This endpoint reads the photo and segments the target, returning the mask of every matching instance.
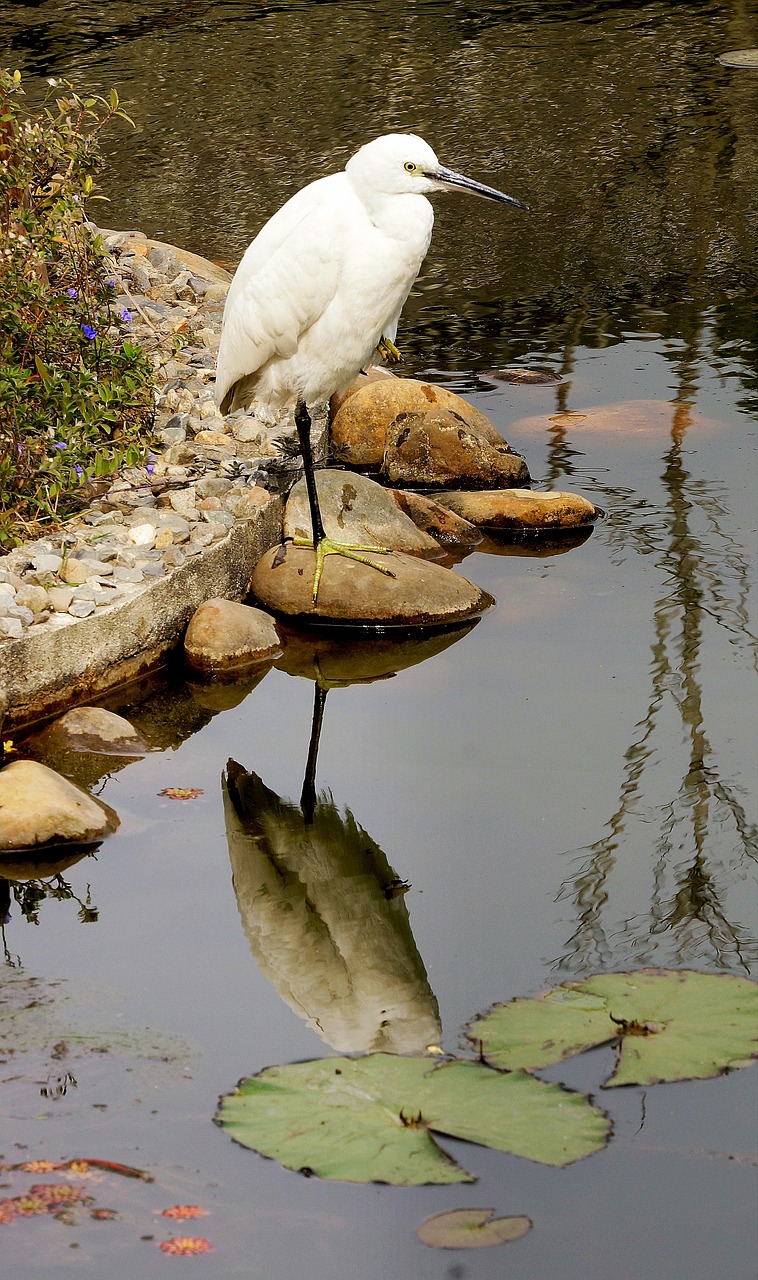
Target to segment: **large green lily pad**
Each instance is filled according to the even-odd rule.
[[[238,1142],[280,1162],[285,1167],[331,1179],[399,1185],[437,1184],[475,1181],[435,1142],[434,1131],[556,1166],[566,1165],[605,1146],[609,1135],[609,1120],[584,1097],[520,1072],[504,1075],[476,1062],[457,1060],[436,1065],[427,1059],[375,1054],[360,1058],[329,1058],[268,1068],[242,1081],[235,1092],[221,1099],[217,1121]]]
[[[747,1065],[758,1049],[758,986],[749,980],[729,975],[710,975],[689,971],[646,970],[633,973],[597,975],[582,982],[568,982],[535,999],[518,999],[497,1006],[468,1025],[467,1034],[490,1064],[502,1069],[537,1069],[607,1042],[616,1041],[619,1052],[615,1070],[604,1087],[717,1076],[728,1069]]]

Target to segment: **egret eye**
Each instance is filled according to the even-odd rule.
[[[417,165],[413,162],[409,162],[404,163],[404,169],[409,173],[414,173],[417,169]]]

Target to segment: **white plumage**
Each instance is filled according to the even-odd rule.
[[[370,361],[381,338],[395,340],[400,313],[429,247],[434,214],[426,195],[438,190],[459,188],[517,205],[515,200],[443,169],[431,147],[416,135],[391,134],[377,139],[358,150],[342,172],[317,180],[297,193],[268,221],[247,250],[235,274],[226,302],[217,373],[216,402],[227,410],[257,400],[270,409],[327,399]]]
[[[308,404],[323,401],[348,384],[372,359],[379,344],[392,353],[400,314],[429,247],[434,213],[426,195],[443,190],[460,190],[523,208],[519,201],[443,167],[430,146],[415,134],[389,134],[364,145],[349,161],[344,171],[315,181],[294,195],[264,226],[246,252],[233,279],[226,301],[217,367],[215,401],[225,413],[257,403],[267,412],[293,406],[303,455],[318,560],[314,590],[315,602],[324,554],[341,551],[341,545],[325,542],[310,455]]]

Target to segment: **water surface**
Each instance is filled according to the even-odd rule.
[[[107,219],[233,262],[261,223],[297,186],[340,165],[359,143],[389,128],[425,135],[445,163],[500,186],[532,206],[528,216],[475,201],[440,199],[433,247],[399,329],[408,372],[430,375],[470,398],[525,456],[536,484],[580,491],[607,514],[583,544],[534,555],[526,548],[474,553],[457,569],[495,595],[498,606],[453,644],[388,678],[342,686],[335,654],[317,761],[316,787],[366,832],[382,875],[407,882],[407,920],[390,935],[381,909],[366,944],[374,963],[389,936],[418,982],[416,1034],[437,1028],[444,1049],[459,1051],[463,1023],[493,1002],[594,972],[662,965],[745,975],[755,966],[755,449],[758,76],[721,69],[716,54],[756,42],[750,11],[742,4],[203,4],[15,5],[0,21],[10,60],[31,78],[70,74],[98,91],[117,83],[138,125],[110,142]],[[715,1081],[601,1092],[610,1051],[597,1051],[547,1074],[591,1093],[615,1122],[608,1150],[562,1171],[454,1142],[449,1149],[480,1180],[472,1186],[408,1190],[307,1180],[234,1145],[212,1122],[218,1095],[263,1066],[349,1049],[328,996],[346,971],[306,992],[297,939],[281,925],[267,949],[233,883],[221,783],[230,758],[296,805],[307,765],[314,681],[276,668],[232,706],[185,682],[180,672],[110,701],[165,750],[88,782],[123,818],[119,835],[55,880],[33,916],[33,886],[17,884],[6,928],[7,977],[51,980],[63,1040],[84,1022],[100,1029],[107,1054],[70,1052],[77,1086],[42,1100],[39,1085],[65,1071],[62,1057],[2,1071],[0,1151],[6,1161],[87,1154],[149,1169],[156,1184],[103,1184],[122,1212],[119,1221],[1,1225],[3,1256],[15,1280],[58,1276],[67,1265],[93,1277],[157,1276],[173,1264],[144,1236],[169,1234],[155,1211],[171,1203],[202,1204],[211,1214],[172,1233],[208,1236],[214,1251],[188,1264],[207,1276],[371,1280],[396,1277],[544,1280],[754,1275],[754,1074],[744,1070]],[[462,1204],[530,1215],[534,1230],[506,1250],[440,1253],[417,1243],[414,1229],[426,1215]],[[514,362],[560,373],[557,387],[515,387],[486,376]],[[353,972],[364,1049],[377,990],[364,967]],[[349,855],[334,864],[335,895],[349,891]],[[160,796],[170,786],[202,789],[193,801]],[[381,1034],[407,1034],[401,1017]],[[384,652],[370,673],[393,670]]]

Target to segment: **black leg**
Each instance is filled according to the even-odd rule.
[[[295,420],[304,466],[304,470],[312,524],[314,548],[325,539],[325,534],[318,501],[310,436],[311,426],[311,419],[306,404],[302,401],[298,401],[295,410]]]
[[[332,554],[337,554],[367,565],[390,577],[396,576],[392,570],[358,553],[365,551],[388,555],[387,550],[381,547],[346,544],[327,538],[320,513],[311,446],[311,420],[305,401],[299,400],[295,409],[295,420],[303,462],[313,533],[312,540],[293,538],[294,546],[313,546],[316,561],[312,597],[313,605],[317,604],[319,586],[326,557]]]
[[[316,763],[327,692],[317,681],[315,687],[314,704],[311,733],[306,770],[300,801],[301,807],[306,825],[310,825],[313,821],[316,802]]]

